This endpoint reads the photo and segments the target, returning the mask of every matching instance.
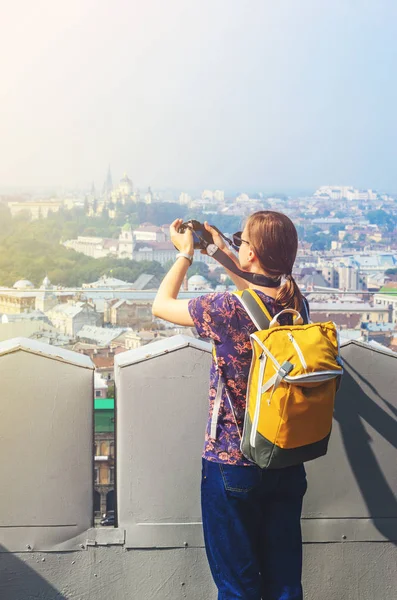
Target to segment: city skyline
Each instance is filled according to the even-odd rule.
[[[2,89],[0,189],[66,188],[89,186],[93,179],[99,190],[110,162],[116,180],[125,170],[137,186],[188,191],[209,188],[239,191],[306,191],[330,182],[389,191],[397,191],[393,146],[397,130],[395,110],[397,77],[393,68],[397,52],[394,30],[397,7],[391,0],[323,3],[313,0],[303,0],[298,5],[291,0],[276,5],[258,0],[247,3],[230,0],[193,2],[152,0],[148,3],[118,1],[98,3],[88,0],[56,4],[42,0],[33,6],[21,1],[7,7],[2,19],[1,54]]]

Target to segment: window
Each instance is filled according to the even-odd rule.
[[[96,398],[100,398],[101,396],[101,392],[100,390],[96,390],[95,392],[95,396]]]
[[[109,472],[109,482],[110,484],[114,484],[114,467],[110,467]]]
[[[97,466],[95,469],[95,480],[94,478],[95,484],[99,484],[100,482],[99,473],[99,469]]]
[[[112,457],[114,457],[114,442],[110,442],[109,449],[109,455]]]

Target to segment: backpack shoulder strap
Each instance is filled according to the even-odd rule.
[[[259,331],[260,330],[264,330],[269,328],[269,325],[272,318],[267,308],[258,295],[254,290],[248,288],[241,291],[233,293],[240,301],[249,316]]]
[[[306,298],[304,296],[303,299],[303,303],[302,301],[303,306],[302,307],[303,309],[301,313],[302,319],[303,317],[304,324],[309,324],[310,322],[310,318],[308,308],[308,302]]]

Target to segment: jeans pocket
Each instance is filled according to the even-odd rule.
[[[220,469],[224,485],[226,491],[238,493],[247,493],[260,485],[261,481],[261,471],[258,467],[242,466],[219,464]]]

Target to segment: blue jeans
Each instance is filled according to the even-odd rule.
[[[302,545],[300,521],[303,497],[307,487],[305,470],[303,464],[283,469],[263,470],[255,466],[239,466],[216,463],[203,459],[201,492],[203,525],[207,556],[214,581],[218,589],[218,600],[303,600],[301,581],[302,559]]]

